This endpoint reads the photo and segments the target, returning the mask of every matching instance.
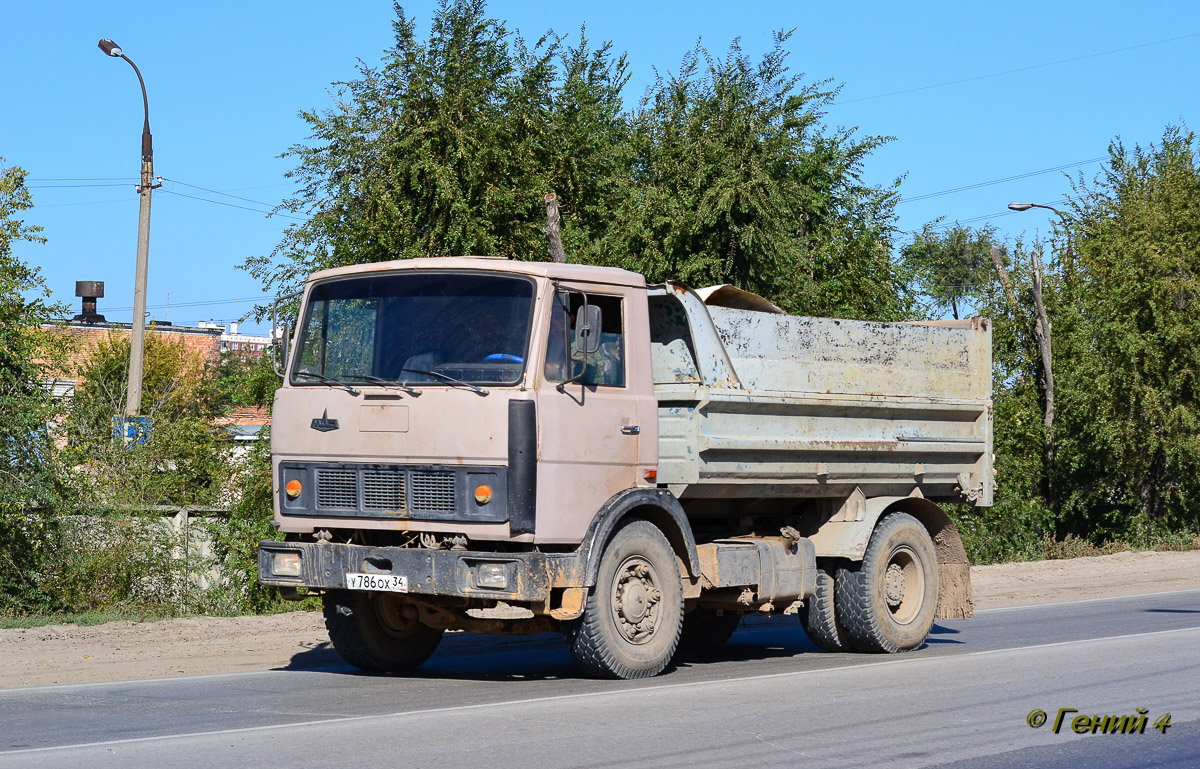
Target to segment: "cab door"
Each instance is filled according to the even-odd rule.
[[[656,413],[651,415],[649,432],[640,417],[646,409],[646,396],[653,403],[652,392],[641,386],[643,378],[649,383],[648,362],[630,353],[631,314],[637,323],[636,308],[645,313],[645,291],[617,286],[562,283],[549,293],[549,312],[542,315],[544,347],[541,358],[537,394],[540,455],[538,464],[536,541],[578,543],[601,505],[618,492],[644,484],[641,463],[647,459],[651,468],[656,462]],[[595,310],[585,311],[584,307],[599,308],[599,328],[590,331],[599,335],[599,349],[587,356],[578,342],[578,326],[594,316]],[[649,451],[640,450],[648,439],[652,443]]]

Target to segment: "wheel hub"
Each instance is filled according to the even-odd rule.
[[[617,571],[612,598],[612,606],[617,628],[625,639],[634,643],[643,643],[653,635],[657,625],[658,609],[662,596],[653,567],[643,558],[635,556],[626,560]]]
[[[885,579],[885,589],[886,599],[890,608],[894,610],[900,606],[904,599],[905,587],[905,580],[903,568],[898,563],[890,563],[887,569]]]
[[[926,601],[925,595],[927,584],[915,552],[908,545],[901,545],[892,552],[883,575],[883,597],[892,619],[899,624],[908,624],[918,617]]]

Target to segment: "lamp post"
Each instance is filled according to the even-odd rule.
[[[141,148],[141,170],[138,188],[140,203],[132,333],[127,400],[125,411],[127,417],[137,416],[140,409],[142,390],[146,304],[146,294],[151,203],[151,193],[154,188],[152,138],[149,125],[148,102],[144,81],[139,69],[114,41],[102,38],[97,45],[108,56],[124,59],[135,70],[142,90],[144,109],[144,119]]]
[[[1043,493],[1048,504],[1053,507],[1056,500],[1056,487],[1054,480],[1056,453],[1054,434],[1055,404],[1055,390],[1050,322],[1043,298],[1043,268],[1040,256],[1041,248],[1039,244],[1031,253],[1031,261],[1033,284],[1033,296],[1037,318],[1034,328],[1034,335],[1039,349],[1042,371],[1040,386],[1043,394],[1043,412],[1044,434],[1043,457],[1045,476],[1043,480]],[[1070,218],[1066,213],[1049,205],[1026,202],[1012,202],[1007,206],[1012,211],[1023,212],[1035,208],[1050,210],[1059,216],[1064,226],[1069,226]],[[1067,247],[1070,252],[1070,240],[1068,232]]]

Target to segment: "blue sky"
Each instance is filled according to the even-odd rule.
[[[6,66],[0,124],[0,156],[28,171],[35,204],[25,221],[45,227],[46,246],[18,245],[19,256],[41,267],[55,298],[76,306],[74,280],[105,280],[106,296],[99,305],[110,320],[130,320],[138,207],[133,185],[139,166],[141,103],[136,77],[126,63],[105,57],[95,45],[102,36],[116,40],[141,69],[148,85],[157,174],[171,180],[154,196],[148,298],[152,316],[187,323],[210,319],[235,320],[250,309],[263,288],[237,267],[246,257],[270,252],[288,220],[183,197],[187,194],[264,211],[291,190],[283,175],[292,163],[276,156],[306,135],[296,111],[330,106],[329,83],[353,76],[357,58],[374,63],[392,40],[390,2],[346,2],[60,3],[7,0],[4,13]],[[625,99],[633,103],[658,71],[673,70],[698,39],[715,52],[724,51],[735,36],[755,58],[770,47],[772,30],[793,28],[790,65],[808,80],[830,78],[845,85],[826,122],[896,137],[866,164],[867,180],[881,184],[906,174],[901,190],[911,198],[1102,157],[1115,136],[1130,144],[1156,142],[1169,122],[1196,125],[1200,94],[1200,4],[1174,2],[951,3],[657,2],[553,3],[492,1],[488,10],[530,39],[544,32],[575,33],[585,21],[592,41],[609,40],[628,54],[633,74]],[[1003,212],[1009,200],[1054,202],[1069,190],[1061,171],[901,203],[900,226],[910,231],[937,217],[967,220]],[[1046,211],[990,218],[1006,236],[1047,230]],[[405,4],[426,32],[433,2]],[[1090,177],[1101,167],[1095,162],[1066,169]],[[204,192],[199,187],[248,198],[256,203]]]

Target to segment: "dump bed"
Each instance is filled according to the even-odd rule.
[[[659,482],[669,484],[678,497],[844,497],[859,487],[866,496],[920,494],[934,500],[992,504],[991,331],[987,319],[922,323],[884,323],[790,316],[762,301],[748,301],[744,294],[723,298],[710,292],[708,304],[698,293],[670,283],[650,291],[651,342],[656,396],[659,402]]]

